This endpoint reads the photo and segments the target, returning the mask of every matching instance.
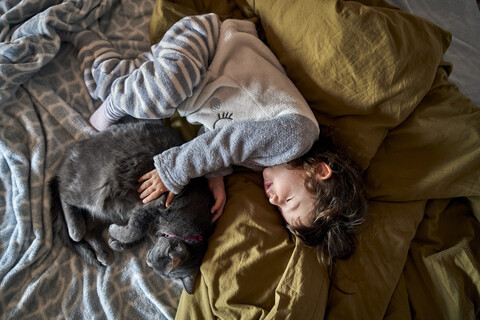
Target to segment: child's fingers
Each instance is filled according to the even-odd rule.
[[[212,219],[212,223],[214,223],[223,213],[223,207],[222,210],[218,210],[215,214]]]
[[[140,194],[139,197],[142,199],[146,198],[155,191],[154,190],[153,188],[148,188],[144,189]]]
[[[138,187],[137,192],[140,193],[140,198],[143,199],[143,203],[147,203],[159,197],[163,193],[169,191],[164,185],[160,178],[156,169],[155,169],[145,174],[138,179],[138,182],[141,182],[141,185]],[[167,195],[166,206],[168,207],[173,200],[174,194],[170,192],[168,196]]]
[[[143,192],[140,196],[143,200],[144,205],[145,204],[157,198],[163,193],[158,190],[154,190],[154,191],[148,194],[147,194],[145,198],[142,198]],[[148,190],[149,189],[145,190],[148,191]]]
[[[169,192],[165,203],[165,206],[168,208],[173,201],[173,200],[175,196],[175,194],[171,192]]]
[[[212,223],[214,223],[223,213],[225,205],[225,201],[217,201],[214,205],[211,210],[211,213],[215,215],[212,218]]]
[[[152,171],[151,171],[147,173],[142,176],[138,179],[138,182],[146,181],[146,180],[150,179],[153,175]]]
[[[219,201],[217,200],[211,209],[211,212],[212,214],[216,212],[221,206],[221,201]]]
[[[152,185],[152,183],[151,182],[147,180],[148,181],[143,182],[139,187],[137,190],[138,193],[141,193]]]

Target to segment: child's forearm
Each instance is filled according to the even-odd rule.
[[[308,151],[319,134],[317,125],[305,117],[298,115],[286,115],[271,120],[251,122],[238,122],[222,128],[202,134],[191,141],[180,146],[167,150],[154,158],[155,165],[166,187],[176,194],[193,178],[203,176],[211,172],[215,172],[233,165],[238,165],[256,169],[288,162],[299,157]]]

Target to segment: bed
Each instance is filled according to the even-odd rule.
[[[480,318],[480,49],[480,14],[477,2],[388,0],[337,1],[211,0],[124,0],[30,1],[8,0],[0,2],[0,314],[3,319],[351,319],[476,319]],[[54,175],[66,145],[94,134],[87,119],[101,103],[89,93],[75,48],[58,37],[57,30],[80,31],[88,27],[110,41],[126,58],[134,58],[159,39],[174,22],[187,15],[215,12],[223,19],[232,18],[248,19],[256,23],[261,38],[268,44],[308,102],[320,123],[335,127],[335,137],[363,168],[369,201],[369,218],[359,237],[357,250],[352,258],[335,262],[333,277],[316,259],[316,254],[287,232],[280,217],[264,196],[260,173],[237,167],[226,180],[228,203],[212,234],[192,296],[182,292],[179,285],[158,277],[145,263],[146,244],[116,257],[112,265],[103,269],[90,266],[71,252],[53,235],[48,182]],[[167,123],[190,139],[196,129],[177,117]]]

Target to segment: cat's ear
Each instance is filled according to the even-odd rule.
[[[195,283],[196,273],[195,271],[195,275],[185,277],[181,279],[185,290],[188,294],[192,294],[194,289]]]
[[[183,259],[182,258],[179,254],[175,252],[171,252],[169,255],[169,256],[171,260],[171,266],[170,270],[166,273],[168,274],[173,271],[181,264]]]
[[[189,259],[189,254],[187,249],[185,245],[182,241],[178,241],[173,244],[172,245],[171,250],[168,254],[171,260],[171,267],[167,274],[173,271],[185,261]]]

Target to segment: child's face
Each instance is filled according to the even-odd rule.
[[[277,206],[286,223],[290,225],[301,224],[306,225],[309,213],[313,211],[313,195],[305,188],[305,174],[303,170],[299,169],[288,169],[287,164],[283,164],[271,167],[268,167],[263,170],[264,188],[270,203]]]

